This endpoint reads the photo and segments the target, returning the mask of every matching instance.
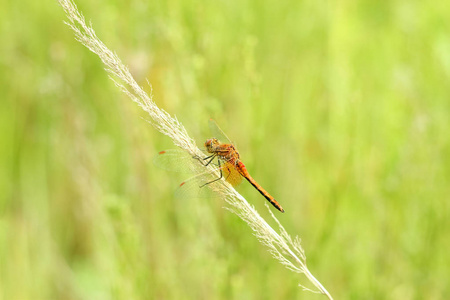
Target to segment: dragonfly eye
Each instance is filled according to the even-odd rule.
[[[206,140],[205,144],[204,144],[206,148],[210,148],[213,143],[213,139],[210,139]]]

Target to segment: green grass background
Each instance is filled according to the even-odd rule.
[[[275,212],[290,234],[301,236],[309,268],[336,299],[447,299],[450,292],[450,208],[450,6],[444,1],[272,1],[202,1],[194,0],[128,1],[78,1],[79,7],[93,24],[99,37],[122,58],[140,84],[146,87],[145,77],[152,83],[157,104],[180,119],[200,146],[208,136],[207,121],[212,116],[236,143],[250,172],[285,207],[286,214]],[[0,299],[325,299],[296,286],[305,279],[285,269],[271,257],[243,222],[222,208],[225,204],[219,200],[177,200],[172,197],[173,190],[185,177],[154,168],[152,158],[159,151],[172,148],[171,141],[144,122],[145,114],[110,82],[99,59],[74,40],[72,32],[61,22],[66,18],[56,1],[0,1]],[[266,216],[263,198],[246,182],[238,190]]]

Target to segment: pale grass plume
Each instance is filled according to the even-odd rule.
[[[137,83],[126,66],[122,62],[118,56],[112,51],[97,37],[91,23],[88,25],[72,0],[57,0],[64,10],[68,18],[67,24],[74,32],[77,40],[94,53],[98,55],[104,64],[106,70],[117,86],[145,111],[149,114],[151,124],[162,133],[170,137],[175,145],[183,149],[193,156],[201,156],[202,152],[196,145],[194,141],[188,134],[186,130],[179,121],[157,106],[153,101],[152,94],[147,94]],[[332,297],[322,285],[309,271],[306,264],[306,257],[299,238],[292,239],[268,207],[270,213],[278,226],[278,232],[267,223],[259,214],[251,204],[225,181],[222,182],[214,187],[215,192],[220,193],[229,205],[227,209],[231,211],[247,223],[261,243],[266,246],[274,258],[291,271],[302,274],[315,286],[316,290],[312,290],[300,285],[307,290],[323,294],[332,300]],[[211,164],[207,167],[214,172],[218,172],[218,168]]]

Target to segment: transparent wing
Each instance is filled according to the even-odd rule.
[[[205,172],[202,158],[197,158],[193,157],[185,151],[180,149],[171,149],[169,150],[161,151],[154,157],[153,162],[157,167],[170,171],[176,172],[187,173],[194,173]]]
[[[215,198],[220,197],[221,193],[218,187],[223,182],[220,180],[216,180],[220,177],[210,172],[206,172],[190,178],[180,184],[174,193],[174,196],[179,199],[204,198]]]
[[[197,198],[215,198],[221,196],[222,192],[221,185],[223,185],[223,181],[220,177],[219,173],[206,171],[187,180],[180,184],[180,186],[176,189],[175,193],[175,197],[180,199]],[[221,164],[222,176],[223,180],[224,179],[232,185],[235,186],[242,182],[242,178],[243,178],[235,168],[228,164]]]
[[[185,173],[198,174],[181,183],[174,193],[175,197],[180,199],[199,198],[213,198],[221,195],[213,190],[220,191],[216,187],[223,182],[220,180],[214,181],[220,177],[220,173],[216,173],[205,166],[206,162],[201,158],[192,157],[189,153],[180,149],[172,149],[159,152],[153,159],[153,163],[158,167],[169,171]],[[215,162],[211,162],[211,164],[217,164],[217,159]],[[234,176],[230,176],[230,178],[234,178]]]
[[[212,137],[216,138],[220,141],[225,143],[229,143],[232,144],[231,140],[227,137],[227,136],[220,128],[216,122],[212,119],[210,119],[209,122],[209,127],[212,135],[213,135]]]

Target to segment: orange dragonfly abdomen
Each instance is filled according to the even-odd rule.
[[[284,213],[284,210],[278,202],[251,177],[246,168],[244,164],[239,160],[237,160],[236,163],[236,168],[242,176],[262,194],[272,205],[280,211]]]

